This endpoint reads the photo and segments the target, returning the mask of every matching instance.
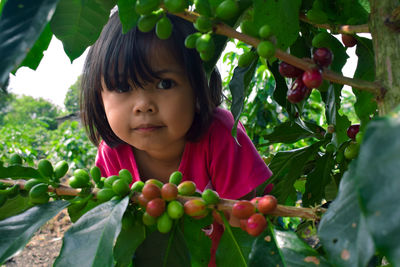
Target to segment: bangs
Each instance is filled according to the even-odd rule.
[[[138,88],[144,88],[145,85],[152,82],[156,79],[161,79],[154,70],[149,62],[154,62],[154,57],[164,52],[173,53],[175,58],[183,65],[183,60],[173,49],[176,45],[173,36],[166,40],[161,40],[155,35],[154,31],[144,33],[135,28],[123,35],[122,30],[114,31],[114,35],[107,38],[109,42],[105,47],[107,47],[99,61],[100,62],[99,71],[100,75],[104,80],[107,90],[112,91],[117,89],[123,91],[128,91],[132,89],[131,87]]]

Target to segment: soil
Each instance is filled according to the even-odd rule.
[[[9,267],[35,267],[52,266],[60,252],[62,243],[62,239],[66,230],[70,227],[71,223],[66,209],[59,213],[59,214],[49,221],[38,230],[23,250],[13,257],[8,260],[2,267],[6,266]]]

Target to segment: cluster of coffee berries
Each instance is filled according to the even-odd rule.
[[[30,179],[25,183],[24,187],[24,191],[28,192],[29,200],[32,204],[43,204],[48,202],[50,198],[49,189],[49,185],[54,187],[58,187],[60,183],[60,179],[67,173],[69,169],[69,164],[65,161],[60,161],[53,167],[50,161],[43,159],[38,162],[38,170],[42,177],[43,178],[34,178]]]
[[[322,47],[314,50],[312,60],[318,67],[304,71],[285,62],[281,62],[279,66],[279,71],[282,76],[295,79],[290,89],[287,93],[287,98],[289,102],[294,103],[298,103],[309,96],[313,88],[317,88],[321,85],[323,80],[321,70],[322,68],[327,67],[331,64],[333,59],[333,55],[331,51],[327,48]]]
[[[101,202],[105,202],[114,198],[121,198],[129,194],[131,190],[130,185],[133,179],[131,173],[126,169],[121,169],[117,175],[112,175],[108,177],[101,177],[100,170],[97,166],[93,166],[90,171],[92,178],[96,185],[96,187],[100,188],[96,195],[97,200]],[[84,179],[89,179],[88,173],[82,170],[78,170],[81,172],[85,172]],[[74,173],[74,177],[76,177],[77,170]]]
[[[56,194],[49,192],[49,185],[56,189],[60,184],[60,180],[68,171],[69,167],[67,161],[59,161],[54,168],[50,161],[43,159],[38,162],[37,172],[39,173],[33,177],[37,177],[26,180],[23,184],[9,183],[11,184],[0,183],[0,207],[8,200],[20,194],[23,197],[28,197],[31,204],[43,204],[49,201],[50,198]],[[19,154],[14,153],[10,156],[9,166],[22,165],[24,160]]]

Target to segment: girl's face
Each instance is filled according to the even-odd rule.
[[[152,82],[144,83],[143,88],[136,88],[123,92],[116,90],[111,91],[107,90],[103,81],[102,98],[107,119],[113,131],[119,138],[137,149],[145,151],[149,153],[167,153],[172,150],[179,148],[183,149],[185,142],[185,136],[192,124],[194,118],[195,108],[195,100],[194,93],[187,76],[185,70],[174,58],[171,53],[161,48],[155,51],[150,63],[153,71],[161,78],[156,79]]]

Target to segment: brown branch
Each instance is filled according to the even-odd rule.
[[[312,209],[312,208],[295,207],[291,206],[278,205],[275,211],[270,214],[274,216],[293,217],[298,217],[306,219],[315,220],[320,220],[321,216],[325,211],[325,209],[319,208]],[[75,196],[79,194],[81,190],[79,189],[75,189],[65,185],[61,185],[57,188],[50,186],[49,187],[48,191],[56,194],[60,196],[62,195]],[[211,205],[210,208],[221,210],[231,211],[233,206],[238,200],[221,199],[219,203],[215,205]],[[20,189],[23,189],[26,181],[24,180],[14,180],[0,179],[0,182],[10,185],[19,184]],[[199,197],[182,196],[178,196],[177,199],[179,201],[183,204],[187,201],[191,199],[195,199]],[[134,203],[138,203],[138,198],[139,194],[135,193],[131,198]],[[91,190],[94,196],[95,196],[99,189],[95,188]]]
[[[362,90],[370,92],[376,95],[379,99],[383,98],[385,91],[379,84],[375,82],[371,82],[360,79],[350,78],[336,73],[328,69],[324,68],[322,74],[324,79],[336,83],[350,86],[359,90]],[[250,36],[239,32],[227,25],[221,22],[219,22],[214,25],[213,31],[217,34],[226,36],[230,38],[234,38],[250,45],[256,48],[261,40]],[[284,61],[303,70],[308,70],[316,67],[316,65],[305,60],[298,58],[283,51],[279,49],[276,49],[275,56],[282,61]],[[193,12],[186,11],[186,12],[174,14],[189,21],[194,22],[199,15]]]
[[[318,28],[321,28],[329,30],[334,33],[352,34],[359,33],[369,33],[369,27],[367,24],[357,25],[341,25],[321,24],[317,24],[312,22],[307,18],[305,14],[304,15],[303,13],[299,15],[299,19],[302,21],[312,25]]]

